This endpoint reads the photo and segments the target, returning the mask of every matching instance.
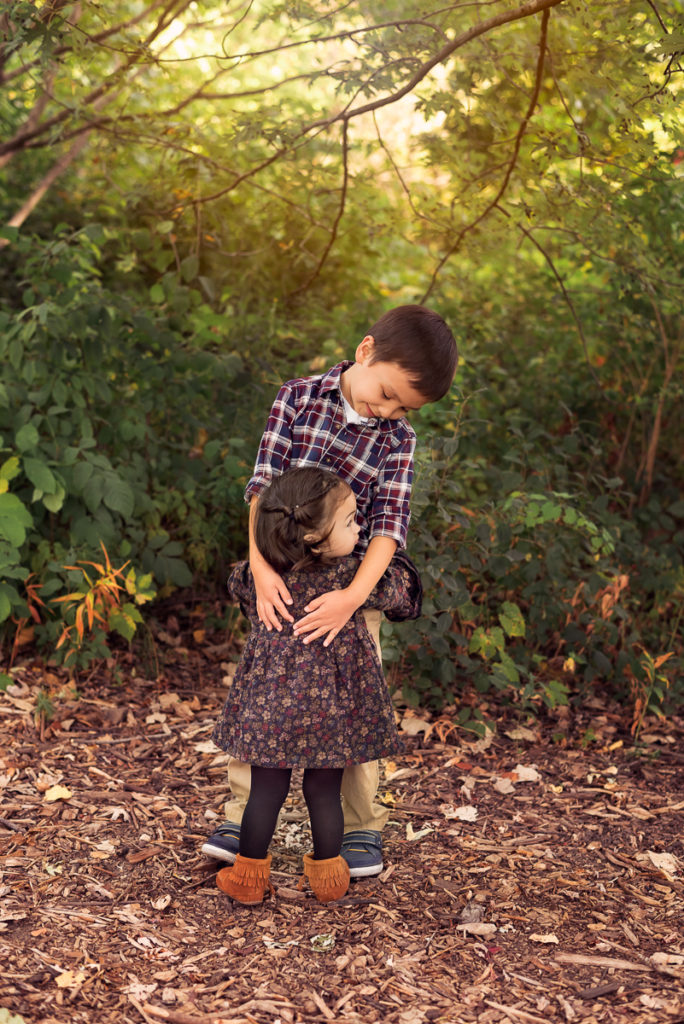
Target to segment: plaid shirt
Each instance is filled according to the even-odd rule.
[[[409,504],[413,473],[413,456],[416,440],[415,432],[406,419],[393,420],[376,418],[360,424],[347,423],[340,388],[340,375],[353,364],[344,360],[323,375],[289,381],[281,387],[275,400],[259,447],[254,473],[246,488],[244,499],[248,502],[265,488],[272,478],[288,469],[310,464],[329,469],[349,484],[357,499],[357,520],[362,528],[357,549],[364,549],[373,536],[385,536],[395,539],[400,547],[405,547],[410,514]]]

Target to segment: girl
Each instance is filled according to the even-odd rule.
[[[239,853],[234,864],[219,871],[216,884],[241,904],[260,904],[269,885],[271,855],[267,851],[289,789],[292,767],[304,766],[303,793],[309,812],[314,852],[304,856],[304,871],[317,898],[326,903],[345,895],[349,884],[349,867],[340,854],[343,830],[340,790],[344,767],[395,754],[401,749],[392,706],[375,645],[359,609],[329,646],[306,644],[294,634],[291,623],[283,623],[282,632],[268,631],[257,615],[254,584],[246,561],[235,567],[227,587],[253,626],[213,738],[219,747],[252,766],[250,795],[241,824]],[[334,474],[317,467],[301,467],[277,476],[260,496],[254,535],[261,554],[285,580],[293,602],[291,608],[295,621],[304,614],[305,606],[318,594],[350,584],[359,564],[351,555],[359,536],[355,498],[349,486]],[[383,609],[391,620],[415,618],[420,614],[422,593],[419,575],[408,557],[399,552],[367,601],[368,606]]]

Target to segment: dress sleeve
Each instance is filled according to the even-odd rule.
[[[232,602],[239,604],[243,615],[252,622],[256,611],[255,590],[252,576],[248,561],[237,562],[227,581],[228,594]]]
[[[399,621],[418,618],[421,614],[422,600],[422,584],[417,568],[409,557],[402,551],[398,551],[394,556],[387,570],[369,596],[364,606],[381,609],[390,621]]]
[[[270,482],[273,477],[280,475],[289,468],[292,444],[291,426],[296,415],[295,396],[291,381],[281,387],[273,404],[259,447],[253,474],[248,483],[245,492],[245,499],[248,503],[254,495],[259,495]]]

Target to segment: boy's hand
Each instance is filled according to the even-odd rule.
[[[304,608],[307,614],[295,624],[293,631],[298,637],[307,634],[302,642],[307,644],[318,638],[327,634],[324,644],[326,648],[351,617],[361,604],[349,588],[328,591],[313,600]]]
[[[279,632],[283,629],[278,615],[288,622],[294,621],[285,605],[293,603],[289,592],[282,579],[277,572],[264,562],[260,564],[254,563],[251,567],[255,585],[257,613],[261,622],[265,624],[268,631],[274,629]]]

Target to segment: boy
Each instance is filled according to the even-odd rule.
[[[305,608],[307,614],[291,627],[305,644],[322,638],[326,647],[370,593],[387,568],[397,547],[405,547],[410,514],[409,507],[416,436],[405,415],[443,397],[451,386],[458,360],[457,347],[450,329],[438,314],[420,305],[404,305],[384,313],[357,347],[354,362],[343,361],[321,376],[290,381],[279,390],[260,444],[254,472],[244,496],[250,504],[250,564],[256,588],[258,616],[268,630],[282,630],[282,621],[294,622],[286,606],[292,601],[282,578],[263,560],[254,541],[254,517],[258,496],[273,477],[292,467],[311,464],[324,466],[345,480],[355,493],[361,530],[356,552],[364,556],[350,586],[320,595]],[[349,864],[351,877],[375,875],[383,869],[381,832],[389,813],[374,801],[380,776],[377,761],[345,769],[342,786],[345,832],[341,854]],[[229,782],[235,799],[226,805],[227,821],[202,845],[202,852],[232,864],[238,852],[240,821],[249,790],[249,766],[233,760],[229,763]],[[371,609],[363,613],[381,658],[379,636],[381,613]]]

